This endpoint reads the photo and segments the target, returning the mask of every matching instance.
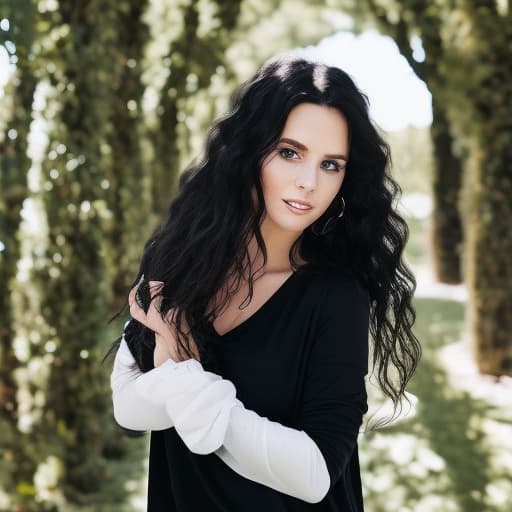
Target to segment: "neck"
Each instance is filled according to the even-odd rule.
[[[290,248],[300,235],[300,233],[278,229],[270,225],[264,221],[261,225],[260,228],[267,252],[267,261],[263,269],[263,273],[270,273],[289,272],[291,268],[289,257]],[[263,256],[258,247],[255,236],[253,236],[249,243],[248,249],[250,258],[254,265],[254,268],[259,268],[263,262]],[[301,264],[306,263],[296,254],[296,261]]]

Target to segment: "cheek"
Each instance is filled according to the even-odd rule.
[[[269,164],[263,168],[261,175],[261,183],[264,196],[265,199],[269,199],[278,193],[281,185],[281,177],[282,173],[280,173],[278,167],[277,169],[275,165]]]
[[[323,196],[324,200],[325,209],[327,209],[335,199],[336,195],[340,192],[341,185],[343,180],[338,180],[334,183],[329,183],[329,185],[325,187]]]
[[[344,180],[344,174],[343,174],[336,180],[336,184],[334,187],[334,193],[331,192],[332,196],[332,200],[339,192],[343,193],[341,189],[342,189],[342,185]],[[340,172],[343,173],[343,171]]]

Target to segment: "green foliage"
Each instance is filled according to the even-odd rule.
[[[111,278],[106,265],[112,204],[122,192],[123,179],[116,183],[115,195],[108,196],[107,170],[116,177],[110,153],[106,151],[108,134],[113,131],[112,117],[116,98],[112,83],[126,66],[127,55],[112,72],[113,53],[104,49],[118,49],[116,38],[131,39],[130,28],[123,23],[123,15],[139,25],[143,7],[135,1],[133,12],[128,12],[129,2],[113,3],[107,9],[100,3],[62,3],[59,10],[42,11],[23,18],[18,10],[10,20],[13,34],[24,34],[16,41],[17,73],[13,82],[13,114],[7,132],[6,152],[2,164],[2,238],[8,249],[1,255],[8,260],[2,261],[3,283],[13,282],[21,249],[17,244],[22,203],[29,193],[26,183],[30,161],[26,156],[34,93],[37,81],[46,87],[38,93],[44,96],[43,114],[46,118],[49,140],[41,168],[40,186],[30,194],[42,204],[48,232],[42,247],[36,247],[32,257],[36,262],[29,284],[14,283],[18,302],[28,305],[17,325],[17,332],[44,343],[26,341],[28,365],[21,364],[13,349],[14,329],[2,333],[1,369],[4,386],[2,409],[11,413],[2,416],[4,454],[1,488],[10,494],[11,504],[22,510],[53,510],[60,503],[119,503],[127,498],[121,482],[138,474],[141,468],[141,453],[127,458],[128,443],[113,422],[110,399],[109,369],[100,364],[109,340],[119,333],[119,324],[114,332],[105,330],[111,299]],[[13,374],[18,366],[26,381],[25,392],[33,397],[44,396],[44,400],[31,410],[31,425],[21,433],[16,422],[20,405],[13,401],[19,381]],[[35,32],[21,30],[16,24],[18,14],[23,23],[45,28],[31,43],[26,36]],[[28,366],[35,362],[43,367],[42,378],[32,379]],[[132,462],[113,474],[112,461],[120,458]],[[137,145],[128,142],[123,150],[135,155]],[[1,293],[8,307],[13,303],[9,293]],[[13,325],[13,320],[6,316],[2,325]],[[29,295],[34,293],[38,297],[35,305]],[[7,315],[11,309],[1,307],[2,314]],[[139,224],[135,223],[130,232],[135,233]],[[42,480],[37,474],[50,474]],[[31,335],[37,329],[38,337]]]
[[[512,374],[512,344],[508,335],[512,327],[512,236],[508,227],[512,221],[512,178],[510,159],[510,149],[512,138],[512,47],[512,28],[510,6],[493,0],[460,0],[453,2],[428,2],[421,0],[366,0],[365,6],[383,30],[395,39],[400,49],[418,75],[425,80],[433,94],[434,114],[432,133],[434,148],[434,234],[436,260],[441,277],[448,282],[457,282],[459,271],[452,255],[462,256],[461,236],[463,232],[465,249],[461,274],[471,290],[468,315],[469,328],[481,370],[495,375]],[[424,62],[415,62],[409,42],[415,34],[421,38],[426,56]]]
[[[213,75],[224,60],[224,53],[230,41],[230,34],[237,21],[241,1],[201,3],[195,0],[179,8],[182,24],[175,37],[170,42],[168,52],[164,59],[169,68],[166,79],[159,93],[159,118],[152,135],[155,152],[155,157],[152,162],[153,173],[154,177],[152,195],[154,200],[153,211],[158,215],[162,215],[167,208],[169,200],[175,192],[181,164],[180,148],[186,150],[187,130],[180,130],[193,115],[181,111],[187,99],[198,91],[208,87]],[[172,12],[169,8],[168,14],[176,15],[176,6]],[[210,16],[203,12],[205,9],[210,11]]]
[[[17,266],[21,250],[20,241],[16,235],[21,221],[20,214],[28,190],[26,177],[30,164],[27,154],[27,137],[31,120],[31,106],[36,83],[33,69],[25,57],[31,48],[35,35],[34,22],[34,8],[32,2],[24,1],[17,5],[18,11],[11,2],[3,2],[2,11],[12,14],[9,33],[0,29],[1,43],[11,42],[5,46],[12,52],[12,45],[16,44],[17,52],[22,58],[7,90],[12,90],[11,105],[4,133],[0,139],[2,156],[0,163],[0,243],[4,246],[0,250],[0,281],[2,288],[0,295],[0,430],[3,434],[0,438],[0,451],[3,455],[0,461],[0,487],[12,494],[19,493],[32,499],[33,493],[32,477],[36,463],[31,453],[32,443],[28,436],[19,436],[18,425],[18,401],[15,374],[20,365],[12,350],[12,346],[15,330],[10,290],[16,277]]]
[[[53,87],[47,100],[56,104],[52,118],[47,153],[41,167],[43,186],[41,193],[48,225],[48,237],[45,249],[45,265],[33,277],[39,288],[42,314],[54,344],[46,387],[46,398],[43,410],[44,420],[37,433],[47,446],[42,457],[56,456],[62,465],[57,484],[66,502],[84,504],[102,501],[114,503],[122,498],[118,492],[106,498],[113,479],[119,481],[110,471],[107,454],[119,443],[119,430],[112,421],[108,369],[100,365],[108,339],[105,327],[112,299],[111,279],[106,254],[119,240],[112,240],[111,210],[120,211],[129,206],[124,198],[141,200],[133,192],[141,166],[137,164],[136,124],[128,123],[130,107],[124,99],[133,92],[125,70],[131,52],[119,44],[130,40],[132,26],[125,24],[128,19],[136,26],[140,24],[143,6],[138,2],[113,2],[106,5],[102,2],[62,3],[58,11],[53,14],[50,29],[55,43],[44,56],[49,80]],[[136,52],[141,53],[144,38],[133,40]],[[118,141],[127,133],[131,136],[121,149]],[[127,152],[132,169],[119,159]],[[126,218],[121,218],[121,227],[127,227]],[[121,83],[126,89],[117,97]],[[118,131],[113,122],[123,122]]]

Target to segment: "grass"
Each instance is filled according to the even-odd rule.
[[[408,390],[419,398],[415,416],[392,426],[362,435],[360,439],[361,463],[366,509],[371,512],[429,512],[436,510],[443,512],[510,512],[512,508],[512,486],[509,475],[512,468],[512,415],[508,407],[485,400],[461,387],[453,377],[454,370],[461,361],[441,357],[443,349],[464,338],[464,303],[459,300],[450,300],[442,296],[423,298],[420,293],[413,301],[417,314],[415,333],[422,343],[423,357]],[[422,257],[418,248],[426,245],[427,220],[410,219],[411,239],[406,257],[415,266],[428,266],[427,256]],[[473,389],[478,389],[480,377],[475,376]],[[422,283],[418,282],[418,291],[422,290]]]

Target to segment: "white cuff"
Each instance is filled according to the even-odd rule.
[[[156,407],[163,408],[171,419],[176,430],[190,451],[199,454],[205,454],[212,453],[221,446],[226,432],[230,409],[236,401],[236,390],[231,382],[223,379],[218,375],[204,370],[200,362],[194,359],[190,359],[177,363],[170,359],[157,368],[140,376],[135,384],[138,394]]]
[[[118,424],[125,428],[138,431],[157,430],[162,430],[172,427],[173,423],[165,409],[152,403],[138,393],[136,387],[138,379],[145,374],[137,368],[135,360],[130,351],[123,334],[120,345],[115,357],[112,372],[110,378],[114,418]]]

